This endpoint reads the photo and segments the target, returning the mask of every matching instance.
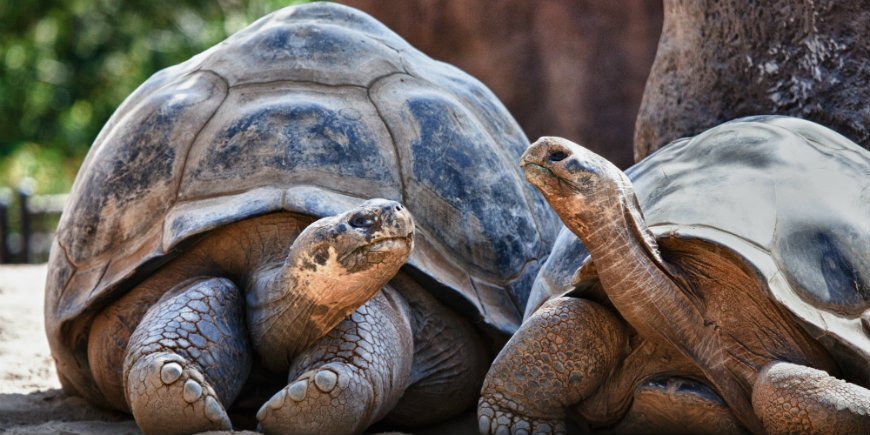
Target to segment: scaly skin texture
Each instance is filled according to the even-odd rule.
[[[411,325],[407,316],[408,309],[402,298],[390,290],[383,290],[333,330],[313,348],[303,353],[291,366],[288,385],[263,405],[257,416],[263,431],[267,433],[317,434],[321,433],[344,434],[359,433],[391,410],[407,386],[411,370],[411,359],[404,357],[411,354],[413,349]]]
[[[478,416],[481,434],[509,433],[507,431],[541,434],[566,432],[565,422],[566,410],[591,395],[625,355],[627,348],[627,336],[623,323],[607,309],[591,301],[574,298],[557,298],[547,302],[531,316],[505,346],[491,367],[483,387],[478,408]]]
[[[807,367],[788,363],[776,362],[765,367],[760,373],[753,389],[752,398],[753,406],[763,423],[766,431],[770,434],[857,434],[870,432],[870,390],[835,378],[822,371]]]
[[[257,414],[263,432],[270,433],[317,434],[323,433],[338,434],[359,433],[389,413],[390,419],[404,425],[418,425],[433,419],[447,418],[468,408],[476,398],[488,359],[483,349],[482,340],[466,321],[448,310],[401,272],[390,284],[294,361],[290,369],[288,385],[263,405]],[[425,416],[413,415],[412,410],[425,410]],[[411,404],[396,409],[396,404],[401,401]],[[444,350],[433,354],[432,348]]]
[[[137,424],[146,433],[189,433],[208,430],[227,430],[233,428],[225,411],[238,394],[251,367],[251,354],[242,319],[242,305],[239,289],[228,279],[204,278],[185,282],[163,296],[146,314],[130,338],[124,371],[126,397]]]
[[[387,419],[405,426],[419,426],[444,420],[470,408],[476,403],[483,380],[492,358],[482,337],[466,319],[437,301],[430,293],[407,275],[400,272],[389,284],[401,294],[410,309],[410,321],[414,338],[413,359],[409,384],[397,406],[387,415]]]
[[[130,412],[124,389],[123,369],[130,337],[147,311],[167,292],[192,278],[224,276],[229,278],[235,283],[244,283],[249,270],[256,270],[264,264],[281,264],[288,248],[305,226],[314,221],[310,218],[290,213],[277,213],[259,217],[233,224],[215,231],[174,260],[161,268],[95,316],[88,338],[88,358],[97,385],[110,404],[119,410]]]

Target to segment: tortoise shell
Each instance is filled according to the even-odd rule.
[[[665,257],[668,240],[700,240],[730,251],[767,285],[768,296],[789,310],[802,326],[833,355],[847,380],[866,386],[870,385],[870,206],[870,153],[834,131],[809,121],[779,116],[763,116],[738,119],[716,127],[694,137],[677,140],[625,171],[631,179],[648,226],[660,243]],[[527,317],[548,297],[574,292],[579,294],[595,285],[594,267],[574,278],[576,272],[590,257],[575,235],[563,227],[549,258],[537,276],[526,310]]]
[[[541,196],[525,183],[516,162],[529,141],[496,97],[479,82],[454,67],[430,59],[374,19],[346,6],[324,3],[284,9],[267,16],[192,59],[154,74],[124,101],[101,131],[80,169],[58,229],[51,255],[46,290],[46,328],[63,384],[86,395],[94,390],[86,359],[87,331],[92,314],[119,296],[201,234],[228,223],[281,209],[319,217],[338,213],[376,196],[403,202],[414,215],[417,225],[416,248],[407,265],[414,275],[429,282],[436,296],[495,330],[509,334],[519,326],[531,284],[558,231],[558,221]]]

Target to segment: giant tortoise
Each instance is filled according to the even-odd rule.
[[[60,223],[50,260],[45,307],[47,334],[64,391],[131,413],[145,432],[190,432],[231,427],[226,412],[248,379],[255,393],[277,378],[283,387],[256,413],[265,431],[304,433],[357,433],[386,415],[403,424],[420,424],[450,416],[474,404],[491,354],[520,323],[529,288],[558,231],[558,221],[541,196],[525,184],[515,162],[526,146],[524,134],[492,93],[467,74],[423,55],[374,19],[348,7],[326,3],[284,9],[267,16],[189,61],[156,73],[124,101],[102,130],[82,165]]]
[[[528,180],[540,189],[566,225],[536,283],[532,306],[549,295],[569,294],[549,300],[532,314],[495,360],[485,383],[478,414],[483,433],[507,429],[563,432],[566,411],[576,413],[585,424],[618,432],[759,433],[870,433],[870,283],[870,153],[824,126],[793,118],[768,116],[735,120],[663,148],[623,174],[606,160],[562,138],[543,138],[529,148],[521,160]]]

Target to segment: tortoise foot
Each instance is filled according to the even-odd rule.
[[[224,408],[211,385],[207,382],[201,372],[179,355],[170,353],[153,353],[140,358],[130,369],[127,378],[127,397],[131,410],[138,425],[146,433],[194,433],[212,430],[231,430],[232,426]]]
[[[259,409],[257,416],[263,433],[321,434],[319,433],[344,434],[357,433],[365,429],[373,412],[374,392],[368,380],[360,374],[356,367],[348,364],[334,362],[305,372],[276,394]]]
[[[478,405],[478,416],[479,430],[481,434],[514,435],[557,434],[567,434],[567,429],[563,419],[547,419],[533,418],[522,414],[519,405],[507,402],[504,398],[497,394],[492,396],[481,398]]]
[[[831,376],[827,372],[804,366],[776,361],[769,364],[762,369],[755,383],[752,394],[752,406],[769,434],[801,433],[806,434],[840,433],[845,434],[870,433],[870,391],[858,385],[849,383]]]
[[[268,401],[259,411],[257,416],[263,431],[267,433],[316,434],[345,434],[362,433],[368,426],[384,417],[396,404],[409,383],[412,348],[411,335],[406,303],[392,290],[384,289],[296,359],[291,367],[288,385]]]
[[[591,301],[569,297],[560,297],[548,301],[526,320],[503,348],[492,364],[484,382],[478,406],[478,414],[481,434],[545,433],[566,433],[567,410],[591,395],[616,365],[626,346],[627,337],[621,323],[609,310]]]

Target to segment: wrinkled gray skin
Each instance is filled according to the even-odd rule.
[[[321,219],[309,224],[310,218],[284,213],[270,214],[233,224],[213,232],[98,315],[89,336],[89,350],[97,384],[107,397],[127,403],[138,425],[145,433],[184,433],[233,429],[225,409],[235,400],[250,373],[254,350],[265,367],[276,373],[288,373],[288,384],[263,405],[257,414],[262,430],[268,433],[357,433],[392,412],[393,421],[413,425],[443,418],[467,407],[474,401],[486,363],[480,339],[469,323],[434,300],[430,294],[399,271],[413,248],[414,222],[406,209],[394,201],[372,200],[341,215]],[[411,407],[395,407],[402,397],[410,397]]]
[[[615,432],[764,433],[867,433],[870,429],[870,352],[868,255],[870,206],[865,197],[870,187],[870,154],[852,142],[817,124],[793,118],[766,116],[731,121],[696,137],[675,142],[628,171],[631,179],[598,155],[561,138],[541,138],[521,158],[528,180],[542,191],[565,224],[584,246],[564,232],[536,284],[537,290],[550,289],[552,298],[531,314],[493,363],[484,386],[478,410],[482,433],[565,433],[565,418],[571,414],[593,428],[607,428]]]

